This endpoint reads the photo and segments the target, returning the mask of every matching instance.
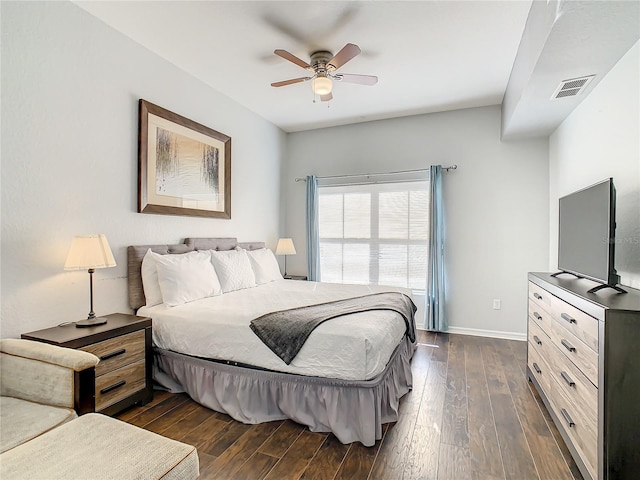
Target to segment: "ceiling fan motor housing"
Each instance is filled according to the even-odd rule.
[[[312,69],[310,70],[320,74],[329,72],[336,69],[333,65],[327,63],[333,58],[333,54],[328,51],[317,51],[312,53],[310,57]]]

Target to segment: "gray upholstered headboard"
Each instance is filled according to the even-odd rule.
[[[186,238],[183,244],[165,245],[151,245],[129,246],[127,250],[128,258],[128,295],[130,307],[135,311],[146,304],[142,282],[141,271],[142,260],[149,249],[158,254],[181,254],[196,250],[231,250],[239,246],[250,251],[266,247],[264,242],[238,242],[236,238]]]

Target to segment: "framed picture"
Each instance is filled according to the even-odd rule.
[[[231,138],[221,133],[144,100],[139,100],[139,113],[138,212],[143,213],[231,218]]]

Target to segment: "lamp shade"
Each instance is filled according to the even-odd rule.
[[[116,263],[106,237],[103,233],[94,235],[77,236],[73,239],[64,267],[65,270],[93,269],[102,268],[115,267]]]
[[[278,242],[276,249],[276,255],[291,255],[296,254],[296,251],[293,242],[291,238],[280,238]]]

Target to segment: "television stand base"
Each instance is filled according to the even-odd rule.
[[[628,293],[627,291],[617,286],[611,285],[602,284],[592,288],[592,289],[588,290],[587,293],[595,293],[602,289],[609,288],[616,290],[620,294],[624,293]]]
[[[562,274],[565,274],[572,275],[578,279],[581,279],[585,277],[583,277],[573,273],[564,271],[559,271],[550,275],[552,277],[556,277]]]

